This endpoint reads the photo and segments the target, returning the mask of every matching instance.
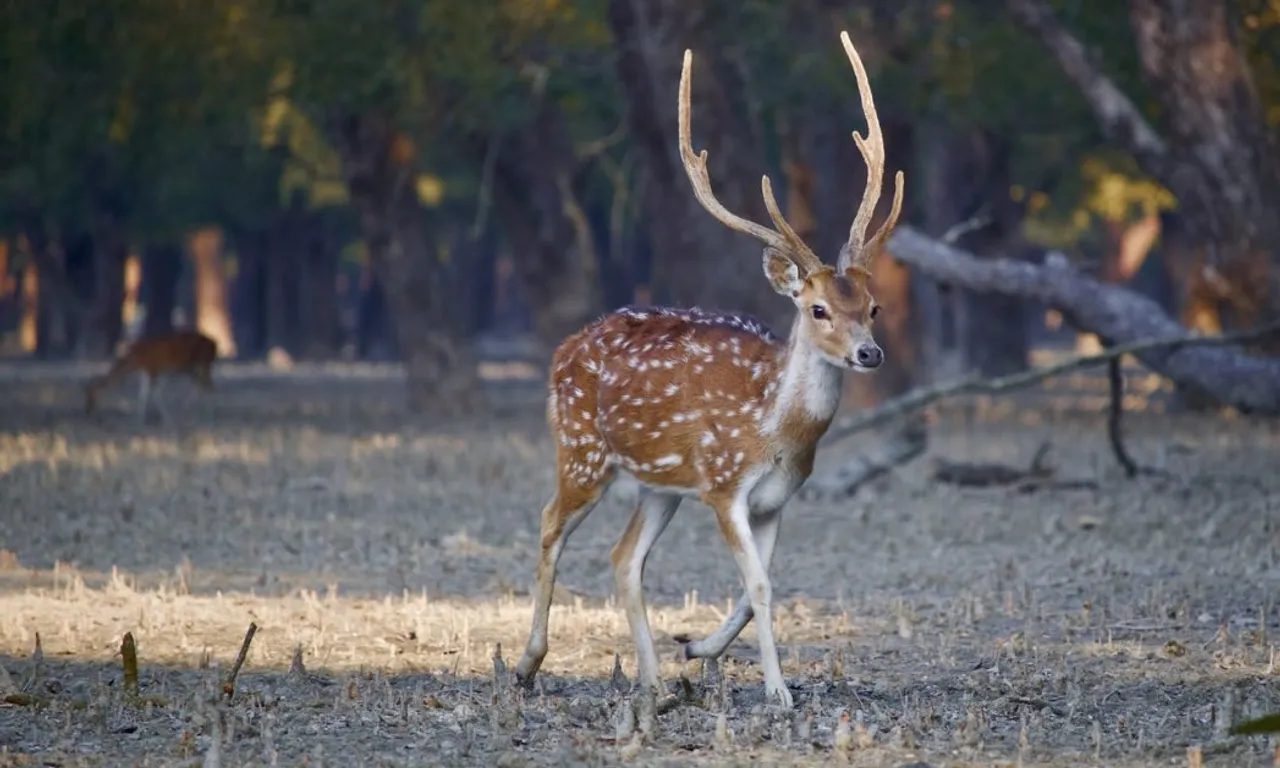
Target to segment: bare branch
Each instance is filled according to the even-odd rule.
[[[229,699],[233,697],[238,676],[246,660],[250,645],[256,633],[258,628],[255,622],[251,622],[247,630],[241,646],[232,667],[222,685],[222,691],[225,697]]]
[[[1140,468],[1128,452],[1123,440],[1122,422],[1123,412],[1123,376],[1120,357],[1115,357],[1108,361],[1108,378],[1110,399],[1107,424],[1108,439],[1114,456],[1125,472],[1126,476],[1132,478],[1139,474]]]
[[[578,160],[583,161],[595,158],[621,142],[627,137],[627,122],[623,119],[616,128],[608,135],[579,144],[573,150]]]
[[[914,413],[940,400],[960,395],[1004,393],[1028,387],[1054,376],[1118,360],[1123,356],[1154,350],[1169,350],[1191,346],[1218,347],[1254,341],[1280,333],[1280,321],[1247,331],[1216,336],[1182,336],[1160,339],[1146,339],[1114,346],[1100,353],[1070,358],[1054,364],[995,378],[971,377],[957,381],[919,388],[891,400],[872,410],[841,421],[830,429],[824,439],[837,441],[856,433],[888,422],[898,417]]]
[[[1167,145],[1132,101],[1114,82],[1100,71],[1079,40],[1059,22],[1046,0],[1007,0],[1008,9],[1015,19],[1045,43],[1069,79],[1073,81],[1085,97],[1106,135],[1119,143],[1137,158],[1147,171],[1158,177],[1167,178]]]
[[[809,478],[801,491],[802,498],[808,499],[848,497],[875,479],[924,454],[928,447],[928,432],[923,418],[910,420],[893,436],[877,444],[877,449],[869,455],[857,454],[831,472]]]
[[[950,227],[940,238],[943,243],[954,245],[960,238],[969,233],[986,227],[994,221],[994,217],[988,211],[984,210],[979,213]]]
[[[486,226],[488,212],[492,204],[492,194],[493,178],[498,152],[498,135],[494,132],[489,138],[482,165],[480,184],[477,196],[476,215],[469,233],[469,238],[473,243],[480,239]]]

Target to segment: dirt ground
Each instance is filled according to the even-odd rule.
[[[775,765],[1180,765],[1196,747],[1208,765],[1272,765],[1275,742],[1228,735],[1231,723],[1280,707],[1276,665],[1280,431],[1271,423],[1143,413],[1129,419],[1133,454],[1166,474],[1127,480],[1113,465],[1096,401],[1082,399],[1084,413],[1048,406],[1048,396],[975,417],[946,410],[932,427],[929,454],[848,498],[792,501],[773,567],[778,633],[797,712],[786,717],[764,708],[754,629],[749,626],[709,682],[700,663],[663,665],[672,689],[687,675],[691,695],[660,719],[648,744],[628,737],[626,683],[611,677],[616,652],[624,675],[634,674],[634,658],[625,617],[613,604],[609,551],[629,514],[627,490],[614,491],[572,539],[563,560],[549,654],[537,690],[522,696],[494,666],[495,649],[512,666],[527,636],[539,510],[552,488],[551,449],[536,387],[496,383],[491,414],[434,426],[402,413],[401,383],[392,367],[330,366],[275,373],[256,366],[224,365],[208,398],[180,382],[165,386],[174,424],[139,426],[129,385],[107,398],[99,420],[83,417],[79,388],[87,367],[0,365],[0,695],[0,765],[713,765],[759,760]],[[739,589],[737,575],[706,508],[688,501],[650,558],[646,584],[660,654],[674,660],[677,634],[706,634],[722,620]],[[962,489],[932,480],[934,459],[1024,463],[1045,438],[1052,441],[1053,482],[1014,488]],[[219,693],[250,621],[259,627],[230,701]],[[126,690],[119,647],[126,631],[136,640],[141,671],[138,694]],[[859,451],[853,441],[825,447],[817,471],[828,471]],[[853,721],[852,747],[834,746],[842,712]]]

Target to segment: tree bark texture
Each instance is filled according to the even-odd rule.
[[[177,241],[162,240],[148,245],[143,249],[141,299],[145,309],[143,336],[156,336],[173,331],[173,315],[176,304],[178,282],[181,275],[183,263],[183,248]]]
[[[205,227],[191,233],[188,237],[188,247],[193,264],[196,328],[214,340],[217,344],[219,357],[236,357],[237,351],[229,311],[226,272],[223,261],[222,232],[218,227]]]
[[[1280,236],[1280,171],[1271,134],[1265,123],[1259,98],[1234,28],[1232,5],[1214,0],[1130,0],[1131,19],[1145,75],[1162,107],[1165,136],[1155,131],[1131,100],[1102,73],[1080,42],[1055,18],[1046,0],[1006,0],[1013,15],[1045,42],[1069,78],[1080,87],[1105,133],[1133,155],[1147,172],[1173,192],[1186,219],[1189,246],[1189,300],[1225,310],[1225,327],[1249,327],[1280,315],[1280,278],[1273,263]]]
[[[415,194],[412,152],[406,147],[407,139],[397,134],[385,114],[372,110],[339,118],[333,134],[342,159],[343,171],[373,266],[386,293],[408,378],[409,404],[412,409],[438,411],[465,409],[478,404],[480,381],[457,288],[458,261],[443,258],[428,235],[426,215]]]

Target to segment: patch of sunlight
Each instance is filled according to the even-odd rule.
[[[432,208],[438,207],[444,199],[445,185],[440,177],[430,174],[418,174],[415,183],[417,195],[421,203],[426,206]]]
[[[506,654],[519,653],[527,636],[532,608],[530,600],[509,594],[476,600],[436,599],[422,591],[372,597],[345,597],[334,582],[323,592],[303,587],[275,597],[237,591],[193,596],[175,584],[142,589],[135,580],[113,569],[111,579],[94,589],[73,573],[48,586],[0,594],[0,653],[18,658],[30,655],[38,632],[44,654],[114,664],[124,632],[133,632],[143,667],[161,664],[195,669],[210,660],[231,663],[251,621],[259,625],[246,659],[251,668],[288,669],[295,648],[301,648],[308,665],[335,670],[375,668],[397,671],[430,669],[455,670],[461,674],[491,674],[493,649],[500,642]],[[553,604],[548,667],[558,673],[608,675],[615,653],[630,654],[631,637],[623,613],[613,600],[590,601],[576,596]],[[650,618],[656,628],[671,627],[701,636],[715,630],[725,615],[714,607],[686,599],[682,606],[650,605]],[[849,617],[834,617],[787,623],[791,641],[820,642]]]
[[[10,472],[21,466],[37,464],[49,469],[66,468],[84,468],[98,470],[143,459],[150,460],[181,460],[199,463],[214,463],[228,460],[250,464],[267,464],[273,454],[272,450],[245,440],[222,440],[198,434],[183,440],[161,436],[139,436],[120,441],[79,443],[71,447],[64,436],[21,433],[0,438],[0,473]]]

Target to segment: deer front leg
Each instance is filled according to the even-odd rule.
[[[761,555],[759,543],[754,540],[750,510],[743,492],[728,503],[714,504],[722,533],[735,558],[753,614],[757,621],[757,634],[767,698],[775,700],[785,708],[793,708],[793,699],[784,679],[773,631],[771,606],[772,592],[765,562]]]
[[[699,658],[719,658],[752,619],[754,614],[749,594],[745,591],[738,599],[733,612],[716,631],[704,638],[687,643],[681,649],[684,661]],[[749,522],[758,553],[766,571],[771,567],[782,515],[781,509],[768,514],[749,517]]]
[[[624,606],[632,633],[637,655],[637,678],[640,685],[656,693],[661,690],[659,663],[647,617],[643,591],[643,573],[648,554],[675,514],[681,501],[680,496],[642,489],[639,502],[623,535],[612,550],[611,557],[614,567],[617,594]]]

